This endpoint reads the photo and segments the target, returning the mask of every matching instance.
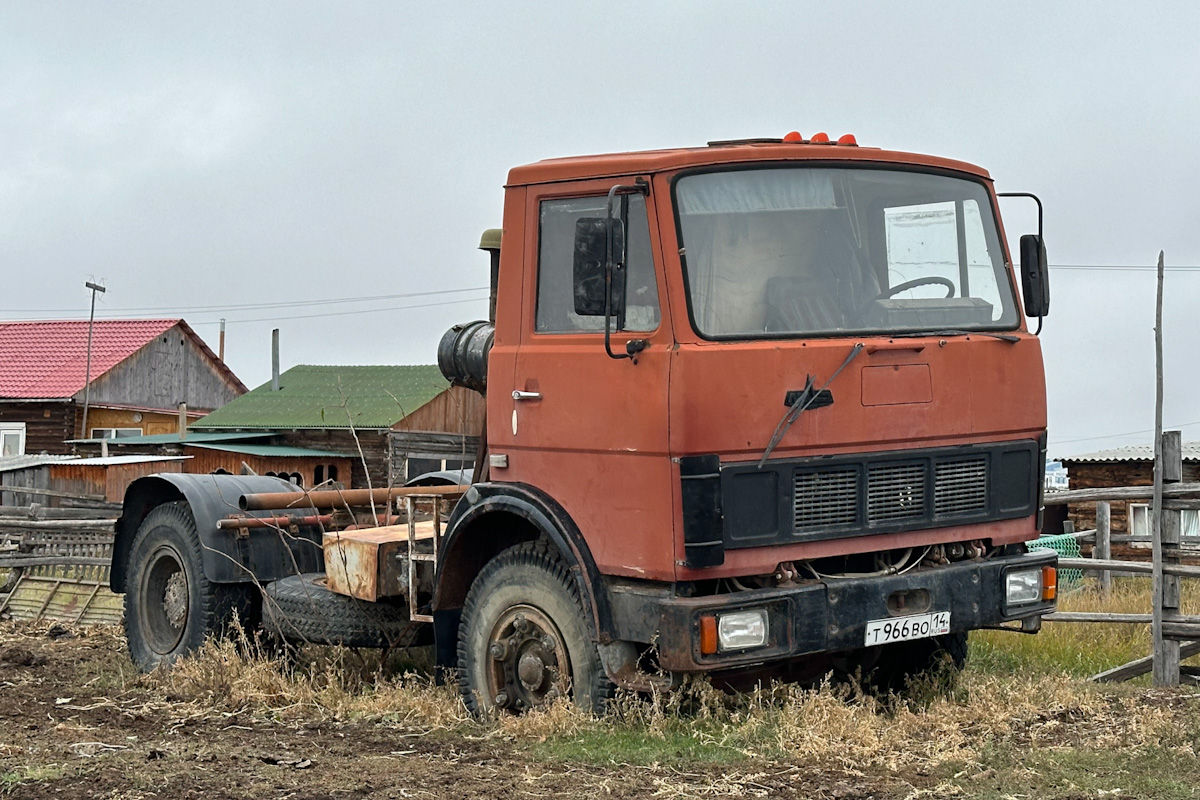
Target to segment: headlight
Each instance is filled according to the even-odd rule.
[[[1006,574],[1006,605],[1010,606],[1024,605],[1039,602],[1042,598],[1042,570],[1039,568],[1030,570],[1011,571]]]
[[[719,615],[717,628],[719,649],[725,651],[761,647],[767,643],[768,635],[768,618],[766,609],[755,609]]]

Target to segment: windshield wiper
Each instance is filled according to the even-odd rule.
[[[1020,341],[1019,337],[1014,335],[987,331],[943,330],[936,330],[932,331],[923,331],[886,334],[890,338],[913,338],[927,336],[957,336],[976,335],[987,336],[1005,341],[1014,343]]]
[[[805,386],[787,410],[784,416],[778,423],[758,464],[760,470],[772,452],[801,413],[812,406],[833,381],[858,355],[866,347],[862,342],[855,344],[848,356],[820,389],[814,389],[815,381],[812,375],[807,376]]]

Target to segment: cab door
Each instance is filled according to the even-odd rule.
[[[523,322],[517,351],[510,414],[490,424],[511,426],[511,440],[505,433],[508,467],[492,472],[495,480],[517,481],[537,487],[563,506],[582,532],[602,573],[669,580],[673,574],[671,469],[668,454],[668,376],[672,340],[665,299],[659,241],[653,225],[653,199],[641,194],[626,195],[628,220],[627,303],[623,328],[613,318],[612,350],[624,354],[628,339],[645,339],[649,344],[634,358],[610,358],[604,346],[604,317],[576,314],[573,264],[577,221],[605,217],[607,192],[614,183],[631,184],[628,179],[529,188],[525,209]]]

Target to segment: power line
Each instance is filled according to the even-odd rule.
[[[1051,446],[1058,446],[1068,444],[1083,442],[1118,438],[1149,433],[1154,433],[1154,428],[1141,430],[1098,436],[1076,438],[1072,439],[1055,441],[1051,443]],[[1179,429],[1197,425],[1200,425],[1200,420],[1196,421],[1179,424],[1174,424],[1163,426],[1169,429]]]
[[[365,314],[444,306],[471,303],[481,303],[486,302],[487,298],[468,298],[470,299],[455,300],[431,303],[394,306],[372,309],[361,309],[345,311],[260,318],[242,319],[226,319],[228,325],[244,323],[270,321],[280,321],[298,319],[308,319],[339,316]],[[219,320],[208,320],[189,324],[194,325],[218,324]]]
[[[214,312],[314,306],[361,302],[373,302],[397,299],[461,293],[488,290],[487,286],[419,292],[353,297],[259,303],[210,305],[206,306],[175,306],[135,307],[111,309],[114,313],[133,313],[185,311]],[[54,308],[50,309],[0,309],[0,313],[70,313],[77,312],[78,308]]]

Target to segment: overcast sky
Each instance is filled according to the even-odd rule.
[[[7,3],[0,15],[0,319],[87,317],[89,278],[108,286],[97,307],[98,317],[182,316],[216,349],[219,318],[227,318],[227,362],[250,387],[270,378],[270,329],[281,328],[283,364],[433,363],[437,339],[450,324],[486,315],[487,259],[476,248],[481,230],[499,225],[504,181],[509,167],[553,156],[694,145],[721,138],[855,132],[861,144],[934,153],[978,163],[992,172],[998,191],[1033,191],[1045,201],[1048,249],[1052,265],[1152,265],[1163,248],[1168,266],[1195,268],[1167,274],[1166,423],[1200,439],[1200,376],[1193,347],[1200,331],[1200,3],[924,3],[779,2],[429,3]],[[1051,453],[1060,455],[1148,441],[1153,424],[1154,271],[1056,268],[1043,338],[1049,383]],[[1034,229],[1031,213],[1004,206],[1010,236]]]

